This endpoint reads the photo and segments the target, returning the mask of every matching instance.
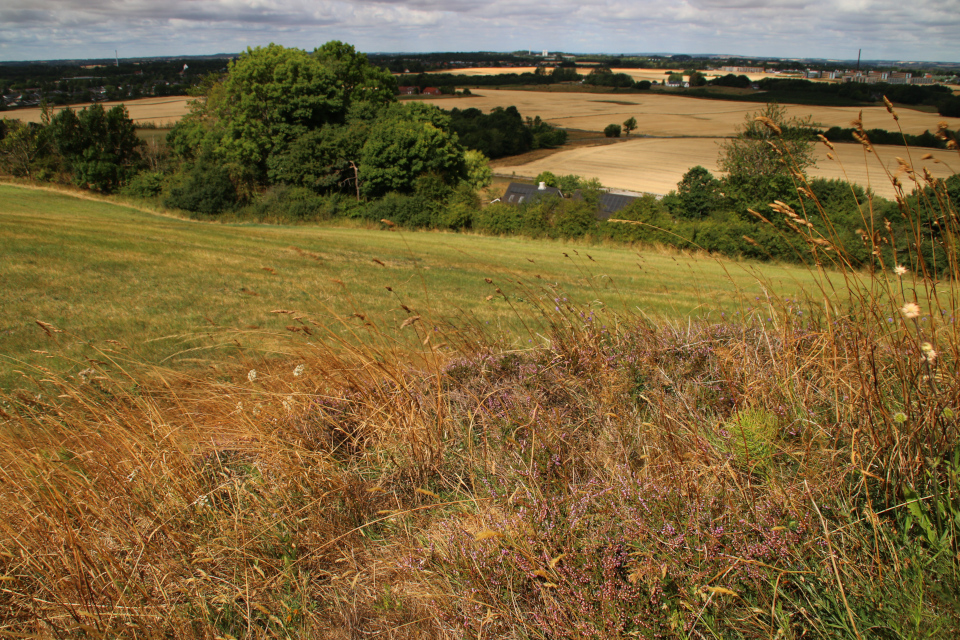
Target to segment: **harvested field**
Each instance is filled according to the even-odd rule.
[[[533,177],[544,170],[557,174],[575,174],[598,179],[609,188],[664,194],[675,188],[685,171],[700,164],[716,174],[720,140],[709,138],[646,138],[611,145],[580,148],[559,152],[523,165],[502,165],[495,168],[500,175],[515,173],[519,176]],[[827,158],[827,149],[821,145],[817,146],[818,166],[810,171],[811,176],[846,180],[873,188],[877,194],[892,198],[893,189],[886,177],[880,161],[893,173],[898,169],[897,156],[906,157],[906,149],[895,146],[877,146],[877,155],[865,155],[860,144],[835,144],[835,161]],[[919,167],[926,166],[935,177],[947,177],[960,167],[960,159],[955,152],[926,149],[911,149],[912,157]],[[919,157],[928,152],[935,156],[930,161],[921,161]]]
[[[105,109],[109,109],[119,104],[124,104],[127,108],[131,118],[138,124],[152,124],[157,126],[172,125],[190,111],[189,104],[195,98],[181,96],[161,97],[147,98],[117,102],[105,102],[101,103]],[[41,112],[39,108],[16,110],[4,113],[4,117],[12,119],[19,119],[25,122],[41,122]],[[70,105],[74,110],[80,110],[92,105],[86,104]],[[54,111],[59,111],[65,107],[54,107]]]
[[[456,69],[446,69],[429,72],[430,73],[445,73],[468,76],[487,76],[514,73],[532,73],[537,69],[536,65],[526,67],[480,67]],[[612,68],[613,73],[624,73],[631,76],[635,81],[645,80],[661,82],[671,73],[682,73],[684,69],[677,68],[673,69],[655,68]],[[799,74],[789,75],[766,73],[734,74],[737,75],[746,75],[749,79],[754,81],[766,78],[800,78]],[[704,75],[709,78],[727,75],[727,72],[713,71],[704,71]],[[588,69],[581,68],[577,70],[583,75],[590,73]]]
[[[701,99],[655,93],[620,93],[598,94],[576,93],[555,93],[515,90],[475,89],[472,96],[455,100],[423,99],[444,109],[473,107],[487,112],[498,106],[515,106],[525,116],[539,116],[549,123],[566,128],[600,131],[608,124],[622,122],[630,117],[636,117],[639,125],[636,134],[660,136],[721,137],[732,136],[745,117],[763,108],[763,104]],[[836,107],[785,105],[791,116],[802,117],[809,115],[825,127],[837,126],[848,127],[862,109],[865,127],[891,129],[896,124],[883,107]],[[904,109],[899,112],[901,126],[906,133],[921,134],[926,130],[936,130],[938,121],[947,121],[952,130],[960,127],[960,118],[945,118],[936,114]]]
[[[528,66],[524,67],[483,67],[455,69],[443,69],[426,72],[433,74],[447,74],[469,76],[485,76],[516,73],[514,74],[534,73],[538,67],[534,66]]]

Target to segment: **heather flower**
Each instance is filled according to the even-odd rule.
[[[303,374],[305,370],[305,366],[303,364],[299,364],[294,370],[293,373],[294,377],[301,377]]]
[[[894,273],[898,276],[901,277],[904,275],[908,272],[907,268],[901,265],[897,265],[894,269]]]
[[[247,375],[248,381],[252,382],[256,381],[257,377],[257,372],[255,369],[251,369]]]
[[[902,313],[906,319],[913,319],[919,316],[921,311],[919,305],[913,302],[906,302],[901,309]]]

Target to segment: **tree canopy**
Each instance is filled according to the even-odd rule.
[[[361,152],[360,173],[361,187],[364,193],[371,196],[380,196],[392,191],[403,192],[412,190],[414,180],[421,175],[429,173],[436,174],[449,184],[453,184],[467,177],[464,152],[455,135],[449,134],[450,120],[440,109],[424,103],[414,102],[390,107],[373,126]]]
[[[230,65],[224,77],[207,88],[204,106],[176,126],[170,137],[171,146],[178,155],[188,159],[204,157],[224,165],[237,183],[248,189],[275,182],[299,184],[320,190],[341,184],[345,166],[351,161],[356,161],[368,126],[363,121],[372,119],[395,99],[396,81],[389,72],[373,66],[350,45],[332,40],[311,53],[274,44],[249,49]]]
[[[744,124],[739,128],[735,137],[723,143],[718,161],[719,168],[727,173],[726,181],[733,193],[728,194],[750,206],[760,206],[768,204],[774,200],[795,197],[794,181],[795,173],[803,175],[807,169],[815,164],[814,141],[819,126],[809,117],[803,118],[788,117],[786,107],[771,102],[762,110],[746,117]]]

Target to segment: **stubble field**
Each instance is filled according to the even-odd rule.
[[[543,171],[596,178],[609,188],[664,194],[674,188],[685,172],[698,164],[716,173],[720,142],[735,134],[738,126],[763,106],[658,94],[605,94],[548,93],[504,90],[476,90],[473,97],[452,101],[427,100],[448,109],[457,106],[488,111],[496,106],[516,105],[522,115],[539,115],[547,122],[566,128],[598,131],[607,125],[635,117],[639,123],[634,138],[617,144],[564,150],[526,163],[507,158],[495,164],[498,174],[532,177]],[[911,155],[917,172],[925,166],[937,177],[946,177],[960,167],[956,152],[877,146],[877,155],[865,155],[860,144],[837,144],[833,160],[827,157],[828,149],[818,145],[816,167],[810,171],[811,176],[852,181],[887,197],[893,196],[893,189],[886,177],[884,167],[894,174],[899,164],[896,158]],[[895,129],[897,124],[883,107],[856,108],[785,105],[790,116],[801,118],[810,116],[824,128],[833,126],[848,127],[862,113],[864,128]],[[960,127],[960,120],[901,108],[899,122],[905,133],[917,134],[936,129],[939,122],[944,121],[953,129]],[[929,160],[919,160],[925,152],[934,156]]]
[[[442,108],[478,108],[487,113],[496,106],[516,106],[522,115],[532,117],[538,115],[547,122],[564,128],[600,131],[611,123],[619,124],[631,117],[637,118],[638,128],[633,135],[663,136],[726,137],[734,135],[737,126],[748,116],[763,108],[760,103],[743,103],[693,98],[658,93],[620,94],[553,93],[517,90],[473,89],[473,95],[459,100],[424,98],[425,102],[436,104]],[[811,117],[825,128],[835,126],[848,127],[862,110],[865,128],[894,129],[896,124],[883,107],[839,107],[784,105],[791,117]],[[946,121],[952,130],[960,127],[960,118],[945,118],[936,114],[903,109],[898,112],[904,133],[921,134],[926,130],[935,130],[939,121]]]
[[[190,104],[195,98],[182,96],[173,96],[100,103],[107,110],[119,104],[125,105],[132,120],[139,125],[148,124],[158,126],[172,126],[190,112]],[[37,108],[16,110],[3,115],[8,118],[15,118],[25,122],[41,122],[41,110]],[[87,108],[89,104],[71,105],[76,110]],[[61,110],[65,107],[53,107],[54,112]]]
[[[513,73],[533,73],[538,68],[534,66],[526,67],[477,67],[458,69],[447,69],[436,71],[431,73],[446,73],[471,77],[495,75]],[[644,80],[660,82],[673,72],[682,73],[684,69],[677,68],[673,69],[655,68],[612,68],[613,73],[624,73],[632,77],[636,81]],[[791,75],[766,73],[747,73],[738,75],[746,75],[749,79],[754,81],[766,78],[800,77],[799,73]],[[712,72],[708,71],[703,74],[709,79],[728,74],[725,72]],[[577,71],[583,75],[589,73],[588,69],[581,68]]]
[[[546,170],[558,175],[575,174],[597,179],[609,188],[658,194],[665,194],[674,189],[686,171],[693,166],[703,166],[715,174],[719,171],[717,164],[722,140],[713,138],[639,138],[612,145],[581,147],[552,154],[524,164],[511,163],[512,157],[496,163],[495,170],[498,174],[531,178]],[[907,157],[907,151],[901,146],[876,146],[876,153],[865,153],[861,144],[836,144],[833,152],[819,144],[816,149],[817,165],[808,172],[811,177],[841,179],[871,188],[879,195],[892,199],[894,191],[883,167],[893,174],[899,170],[898,157]],[[909,153],[919,174],[925,166],[935,177],[946,178],[960,168],[960,159],[954,151],[923,149],[911,149]],[[908,178],[901,177],[908,192],[911,188]],[[929,160],[920,160],[926,152],[934,156]]]

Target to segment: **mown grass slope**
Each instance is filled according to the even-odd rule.
[[[266,352],[284,348],[290,316],[271,312],[289,309],[311,317],[310,332],[344,335],[370,330],[401,337],[400,325],[412,315],[476,325],[527,345],[538,310],[529,303],[549,287],[579,304],[664,317],[743,312],[761,292],[758,270],[766,282],[790,293],[811,282],[809,272],[793,267],[754,265],[648,250],[466,235],[353,228],[207,224],[154,215],[125,206],[54,192],[0,185],[0,270],[4,275],[0,288],[4,303],[0,313],[0,382],[9,389],[18,376],[11,371],[36,363],[73,369],[86,367],[85,357],[98,358],[98,350],[125,347],[123,356],[146,362],[188,363],[237,352],[237,345]],[[54,363],[39,351],[54,351],[75,361]],[[37,319],[65,332],[47,335]]]

